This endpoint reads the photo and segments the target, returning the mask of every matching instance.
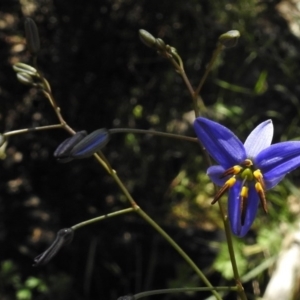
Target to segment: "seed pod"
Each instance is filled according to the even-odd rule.
[[[239,36],[240,38],[240,32],[236,30],[231,30],[221,35],[218,40],[221,44],[227,48],[235,47],[238,41]]]
[[[68,162],[72,160],[71,156],[70,158],[70,153],[74,146],[87,136],[87,132],[85,131],[82,131],[78,132],[74,135],[72,137],[68,138],[60,144],[57,148],[54,153],[54,157],[58,158],[60,162]]]
[[[74,236],[74,230],[71,228],[65,228],[58,231],[55,239],[48,249],[41,254],[34,258],[34,262],[36,263],[32,266],[39,266],[47,264],[59,251],[62,247],[69,244],[72,240]]]
[[[108,142],[110,138],[109,134],[107,130],[102,128],[95,131],[88,135],[77,144],[74,146],[70,153],[70,157],[78,159],[90,157],[91,156],[96,152],[103,148]]]
[[[25,33],[27,44],[28,49],[32,55],[37,55],[40,49],[40,42],[38,30],[35,22],[30,18],[26,18],[25,21]]]
[[[141,41],[147,46],[151,48],[155,48],[156,40],[154,36],[147,31],[143,29],[140,29],[139,32],[139,36]]]

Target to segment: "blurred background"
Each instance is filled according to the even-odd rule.
[[[139,41],[138,30],[142,28],[176,48],[184,63],[186,72],[193,86],[197,86],[216,45],[219,35],[233,29],[240,31],[241,37],[236,47],[224,50],[218,59],[201,92],[201,96],[207,107],[207,116],[227,126],[243,140],[259,122],[272,118],[275,129],[274,142],[299,139],[300,93],[300,18],[299,1],[245,0],[228,1],[190,0],[135,1],[131,0],[76,1],[68,0],[2,0],[0,6],[0,132],[30,127],[57,124],[57,119],[48,101],[34,89],[19,83],[11,66],[18,62],[32,64],[32,59],[27,50],[24,31],[24,17],[33,17],[38,27],[42,46],[38,59],[39,67],[48,80],[65,119],[72,128],[91,132],[99,128],[132,128],[149,129],[195,136],[191,124],[193,120],[192,103],[185,85],[170,63]],[[47,265],[37,268],[32,267],[34,257],[43,252],[53,241],[58,230],[92,218],[128,207],[128,203],[115,183],[92,158],[64,164],[58,163],[53,156],[54,149],[69,135],[63,130],[52,130],[13,136],[9,140],[0,162],[0,298],[4,300],[53,300],[92,300],[96,299],[115,300],[121,296],[152,289],[202,286],[200,280],[175,251],[146,223],[138,215],[132,214],[106,220],[76,231],[73,242],[67,246]],[[116,134],[103,151],[140,206],[172,236],[195,261],[215,285],[234,284],[218,207],[209,205],[214,195],[212,186],[205,174],[206,164],[198,144],[145,135]],[[283,240],[297,225],[300,213],[299,170],[295,172],[267,195],[269,214],[265,216],[261,210],[250,232],[244,239],[234,239],[239,269],[249,299],[256,299],[263,295]],[[172,300],[205,299],[210,293],[188,293],[156,296],[152,299]],[[224,299],[236,299],[234,294],[224,294]],[[226,196],[221,201],[226,206]]]

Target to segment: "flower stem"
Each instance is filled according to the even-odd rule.
[[[198,97],[195,97],[194,89],[193,88],[185,72],[183,65],[179,65],[173,57],[169,57],[169,59],[173,65],[176,71],[179,73],[183,80],[191,96],[193,103],[193,108],[196,117],[200,115],[200,111],[197,103]],[[205,106],[202,100],[201,106],[204,108],[205,108]]]
[[[225,218],[224,212],[222,212],[223,216],[224,223],[228,249],[232,266],[234,276],[237,286],[237,291],[240,296],[242,300],[247,300],[247,297],[244,290],[239,274],[238,269],[235,258],[233,245],[232,236],[229,223],[229,220],[226,216]],[[221,204],[218,205],[221,207]]]
[[[7,132],[3,134],[6,137],[14,135],[26,133],[36,131],[48,130],[53,129],[58,129],[63,127],[63,125],[61,124],[54,124],[56,125],[51,125],[36,127],[21,129]]]
[[[219,287],[209,288],[211,287],[207,287],[189,288],[190,287],[184,288],[179,288],[165,289],[153,290],[139,293],[134,295],[133,298],[136,300],[146,297],[154,295],[165,294],[177,293],[190,292],[210,291],[214,291],[212,290],[219,291],[236,291],[237,289],[237,287],[236,286],[232,287],[220,286]]]
[[[84,221],[75,225],[71,227],[74,231],[85,226],[101,221],[105,219],[111,218],[117,216],[128,213],[135,211],[134,210],[131,206],[131,208],[129,208],[121,210],[111,213],[94,218],[86,221]]]
[[[222,44],[218,44],[216,48],[213,53],[212,57],[206,69],[204,74],[201,79],[199,84],[194,93],[194,97],[197,97],[199,94],[207,77],[209,73],[212,68],[212,67],[218,56],[221,52],[223,50],[223,46]]]
[[[111,134],[120,133],[129,133],[144,134],[148,134],[165,137],[189,141],[192,142],[198,142],[198,140],[197,138],[189,137],[182,135],[168,133],[151,130],[134,129],[128,128],[113,128],[115,129],[110,129],[107,131]]]
[[[214,288],[206,277],[193,261],[184,251],[166,232],[147,214],[138,206],[130,194],[127,189],[119,178],[116,172],[117,171],[113,171],[112,176],[132,206],[139,215],[148,223],[167,241],[182,257],[190,266],[204,283],[209,287],[212,288],[212,293],[213,293],[216,298],[216,299],[221,300],[221,296],[214,290],[213,289]]]

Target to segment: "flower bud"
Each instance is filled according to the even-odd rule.
[[[68,138],[58,146],[54,153],[54,157],[58,158],[60,162],[68,162],[72,160],[71,156],[70,158],[70,153],[74,146],[87,136],[87,132],[85,131],[81,131],[79,132],[78,132],[74,135],[72,137]]]
[[[102,128],[95,131],[88,135],[78,143],[74,146],[70,153],[70,157],[78,159],[90,157],[91,156],[96,152],[102,149],[108,142],[110,138],[109,134],[107,130]]]
[[[34,260],[35,264],[32,266],[39,266],[47,264],[59,251],[62,247],[69,244],[72,240],[74,236],[74,230],[71,228],[66,228],[58,231],[55,239],[48,249],[41,254],[37,256]]]
[[[163,51],[162,52],[166,51],[166,45],[164,41],[162,39],[158,38],[156,40],[156,44],[155,48],[159,51]]]
[[[31,54],[33,55],[37,55],[37,54],[40,49],[40,42],[38,30],[35,22],[30,18],[26,18],[25,21],[25,33],[27,44],[28,49]]]
[[[13,67],[14,71],[17,73],[25,73],[32,76],[36,76],[37,74],[37,70],[31,66],[23,63],[17,62],[19,63],[14,64]]]
[[[32,85],[34,84],[34,80],[33,80],[32,76],[28,75],[30,74],[24,73],[17,73],[17,75],[16,75],[19,82],[21,82],[23,84],[28,85]]]
[[[230,48],[236,46],[238,39],[240,36],[240,32],[236,30],[231,30],[221,35],[218,40],[219,42],[220,43],[227,48]]]
[[[147,46],[151,48],[155,48],[156,40],[154,36],[147,31],[143,29],[140,29],[139,32],[139,36],[141,41]]]

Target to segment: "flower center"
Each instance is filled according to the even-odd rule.
[[[233,186],[238,181],[242,181],[242,187],[239,196],[240,205],[241,213],[241,221],[242,225],[244,224],[248,203],[247,204],[249,187],[254,184],[254,186],[262,205],[263,209],[267,214],[267,206],[265,194],[265,186],[262,173],[259,169],[255,169],[254,165],[250,159],[247,159],[239,165],[234,166],[228,169],[222,174],[221,178],[224,178],[228,176],[231,176],[220,189],[217,193],[212,203],[212,204],[216,203],[227,190]]]

